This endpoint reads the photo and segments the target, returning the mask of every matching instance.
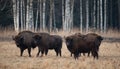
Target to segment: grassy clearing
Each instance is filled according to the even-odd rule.
[[[0,69],[119,69],[120,67],[120,43],[107,43],[103,42],[101,45],[99,53],[99,58],[98,60],[94,60],[93,57],[82,56],[77,60],[73,60],[75,59],[72,57],[70,57],[70,54],[66,47],[64,43],[63,44],[62,53],[62,57],[56,57],[55,52],[52,50],[50,50],[47,56],[40,57],[36,57],[37,51],[38,51],[36,47],[36,49],[32,50],[32,56],[31,58],[29,57],[28,56],[27,50],[26,49],[23,55],[23,57],[20,57],[19,54],[20,53],[19,48],[17,48],[13,41],[10,42],[0,42]]]
[[[8,29],[5,30],[0,30],[0,62],[0,69],[119,69],[120,67],[120,43],[118,42],[110,43],[102,42],[101,47],[100,45],[99,58],[98,60],[94,60],[93,57],[82,56],[77,60],[73,60],[75,59],[72,57],[70,57],[70,54],[66,47],[65,43],[63,41],[62,56],[63,57],[56,57],[55,52],[52,50],[50,50],[47,56],[41,57],[36,57],[36,56],[38,49],[36,48],[31,52],[32,54],[32,58],[28,57],[28,53],[26,49],[24,52],[23,57],[18,56],[20,55],[19,47],[18,49],[13,41],[11,39],[12,35],[16,35],[17,33]],[[115,31],[109,31],[106,33],[101,34],[97,32],[95,32],[105,37],[109,37],[120,38],[119,32]],[[63,36],[61,37],[73,34],[81,31],[77,31],[75,30],[71,33],[61,31],[56,33],[49,33],[52,34],[57,34]]]

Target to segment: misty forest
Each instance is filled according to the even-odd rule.
[[[59,30],[71,32],[73,29],[77,29],[81,31],[81,32],[86,31],[84,32],[93,31],[106,32],[110,29],[120,31],[120,0],[0,0],[0,27],[3,28],[9,27],[16,31],[28,30],[39,31],[37,30],[44,31],[46,30],[50,32],[59,31]]]

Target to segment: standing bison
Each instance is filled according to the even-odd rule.
[[[91,51],[93,57],[98,59],[98,53],[99,47],[101,43],[101,41],[104,39],[102,37],[96,34],[90,33],[86,35],[80,35],[79,33],[79,36],[75,34],[76,35],[69,36],[65,38],[67,47],[70,52],[74,54],[74,58],[77,59],[78,59],[79,55],[79,54],[84,53],[88,53],[88,55]]]
[[[25,49],[28,49],[28,53],[30,58],[31,56],[31,48],[33,48],[33,49],[37,46],[37,42],[34,42],[37,40],[34,39],[34,35],[37,34],[30,31],[24,31],[19,33],[17,33],[19,34],[14,37],[13,38],[13,39],[15,42],[18,48],[19,46],[20,50],[20,56],[22,56]],[[42,37],[39,37],[39,42],[41,38]]]
[[[38,34],[34,36],[35,41],[38,45],[37,44],[38,47],[38,51],[37,56],[38,58],[40,51],[41,53],[41,55],[42,57],[45,52],[46,50],[47,52],[50,40],[49,39],[50,35],[47,33],[43,33],[45,32],[41,33],[38,33]],[[40,38],[41,38],[41,39],[40,40]]]
[[[38,51],[37,55],[38,57],[40,52],[43,54],[40,56],[43,56],[44,52],[46,56],[47,54],[49,49],[54,49],[56,53],[57,57],[59,53],[60,57],[61,55],[62,42],[62,38],[60,36],[56,35],[50,35],[46,33],[39,33],[39,35],[35,36],[35,38],[39,38],[39,36],[42,37],[38,46],[39,51]]]
[[[49,42],[48,50],[49,49],[54,49],[56,53],[56,56],[58,56],[58,53],[61,57],[61,53],[62,43],[62,37],[58,35],[50,35]],[[48,51],[47,49],[46,53],[46,55]]]

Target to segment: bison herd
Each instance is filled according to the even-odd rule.
[[[81,52],[84,56],[86,52],[87,54],[88,52],[88,56],[89,56],[91,52],[91,54],[94,58],[98,59],[98,55],[99,47],[101,43],[101,42],[103,39],[100,35],[93,33],[89,33],[85,35],[80,33],[76,33],[72,35],[66,36],[65,35],[63,39],[61,36],[57,35],[51,35],[47,33],[36,33],[29,31],[21,31],[23,32],[19,32],[16,36],[13,36],[12,38],[15,42],[16,46],[20,48],[20,55],[21,57],[25,49],[29,50],[28,51],[29,57],[31,57],[31,48],[33,48],[33,49],[37,47],[38,47],[38,52],[36,56],[38,57],[40,52],[42,54],[39,56],[43,56],[43,54],[47,55],[49,50],[53,50],[52,49],[56,52],[56,56],[60,55],[59,56],[63,55],[61,53],[61,52],[63,40],[65,40],[65,41],[67,48],[71,54],[71,57],[73,53],[75,59],[79,59],[77,58],[81,56]]]

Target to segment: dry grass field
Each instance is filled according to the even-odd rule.
[[[78,60],[76,60],[72,57],[70,57],[70,54],[66,47],[65,43],[63,41],[62,56],[63,57],[57,57],[54,51],[53,50],[49,50],[49,52],[47,56],[40,57],[36,57],[37,52],[38,50],[37,48],[33,49],[32,48],[31,54],[32,52],[32,57],[28,57],[28,53],[27,50],[25,50],[22,57],[19,56],[20,54],[19,48],[17,48],[14,42],[14,41],[11,40],[7,41],[2,41],[1,39],[0,44],[0,69],[120,69],[120,42],[115,42],[111,43],[103,42],[102,43],[100,47],[99,54],[99,59],[97,60],[90,56],[90,57],[85,56],[82,55]],[[0,36],[2,36],[6,34],[8,34],[5,36],[12,37],[10,36],[16,33],[8,32],[10,33],[3,32]],[[60,34],[64,34],[62,33],[57,33]]]

